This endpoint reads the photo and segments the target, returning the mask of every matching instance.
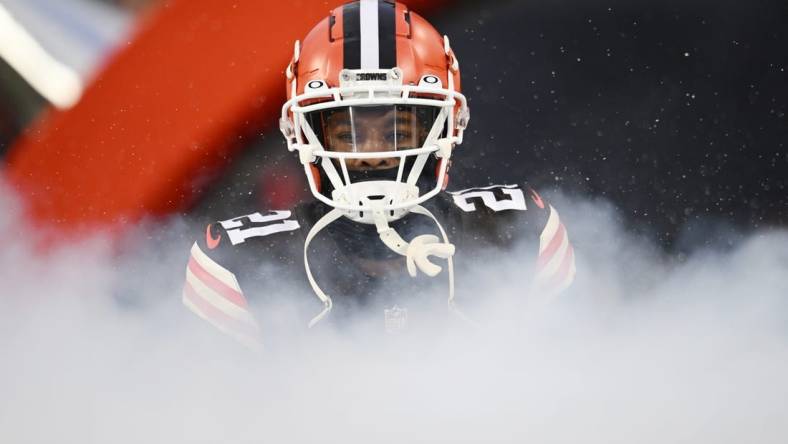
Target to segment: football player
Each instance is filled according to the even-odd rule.
[[[464,318],[454,296],[462,296],[465,273],[454,272],[479,260],[473,252],[493,248],[511,252],[511,245],[532,241],[533,272],[515,275],[523,298],[556,294],[572,284],[575,272],[574,252],[557,211],[525,184],[485,185],[447,192],[449,164],[469,122],[469,108],[460,88],[460,65],[447,37],[440,35],[427,21],[403,4],[389,1],[360,0],[335,8],[300,42],[295,43],[294,54],[285,72],[288,98],[282,109],[280,127],[290,151],[297,153],[314,200],[291,208],[272,208],[211,223],[191,249],[183,295],[184,304],[202,318],[247,345],[256,346],[265,335],[266,323],[277,323],[272,301],[284,295],[292,299],[316,298],[315,310],[302,325],[312,327],[327,318],[338,322],[360,311],[379,316],[382,330],[400,331],[417,318],[423,302],[439,300],[445,312]]]

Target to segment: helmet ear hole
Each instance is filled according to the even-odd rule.
[[[318,166],[313,163],[311,164],[310,165],[310,169],[316,188],[318,193],[322,193],[322,186],[321,175]]]

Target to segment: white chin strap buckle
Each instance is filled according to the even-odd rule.
[[[417,277],[417,269],[431,277],[436,277],[443,269],[429,260],[430,255],[446,259],[451,258],[455,251],[455,246],[445,241],[440,241],[438,237],[433,235],[422,235],[418,236],[408,243],[392,228],[388,224],[388,220],[382,211],[376,209],[373,213],[375,222],[381,241],[393,251],[407,258],[407,265],[408,273],[413,277]]]
[[[455,247],[453,244],[441,242],[437,236],[431,235],[421,235],[413,239],[409,244],[406,252],[408,273],[413,277],[417,277],[417,268],[430,277],[435,277],[441,272],[442,268],[434,264],[429,260],[429,256],[436,256],[445,259],[452,257],[455,251]]]

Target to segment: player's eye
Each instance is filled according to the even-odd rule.
[[[351,144],[353,143],[353,136],[351,132],[341,132],[336,135],[337,140],[338,140],[344,143]]]
[[[391,132],[386,135],[386,140],[389,142],[395,142],[400,143],[408,141],[411,139],[411,134],[408,132],[398,131],[400,132]]]

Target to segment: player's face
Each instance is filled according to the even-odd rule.
[[[396,108],[388,105],[387,107],[351,107],[333,112],[326,118],[325,127],[326,149],[338,152],[368,152],[399,151],[409,149],[420,148],[429,130],[424,119],[419,117],[418,113],[410,107]],[[369,159],[347,159],[347,168],[353,170],[387,169],[398,166],[400,160],[396,157]]]

